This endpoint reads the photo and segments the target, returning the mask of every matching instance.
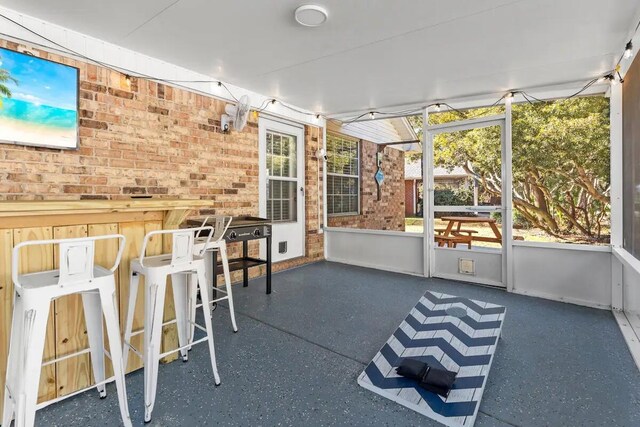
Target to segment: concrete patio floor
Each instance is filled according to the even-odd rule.
[[[264,295],[264,278],[253,280],[248,288],[234,287],[239,333],[232,333],[227,308],[221,306],[213,313],[217,355],[222,386],[214,387],[206,345],[195,346],[188,363],[175,362],[160,367],[157,401],[151,426],[241,425],[245,426],[388,425],[441,425],[362,388],[356,382],[357,377],[425,291],[430,290],[477,299],[507,306],[507,315],[477,420],[476,426],[640,426],[640,377],[611,312],[512,294],[500,290],[443,280],[422,278],[327,262],[320,262],[273,275],[273,295]],[[95,392],[87,392],[39,411],[35,424],[46,426],[99,426],[120,424],[115,387],[110,384],[108,399],[100,400]],[[139,371],[127,377],[130,410],[134,425],[143,425],[143,374]]]

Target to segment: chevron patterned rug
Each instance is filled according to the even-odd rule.
[[[358,382],[361,386],[448,426],[472,426],[475,422],[506,312],[505,307],[479,301],[428,291],[413,309],[359,377]],[[399,376],[395,369],[406,356],[458,373],[454,386],[447,399],[419,387],[415,381]]]

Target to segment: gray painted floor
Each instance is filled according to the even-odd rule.
[[[326,262],[322,262],[273,275],[274,291],[271,296],[264,295],[264,278],[252,281],[249,288],[234,287],[239,333],[232,332],[226,307],[219,307],[214,314],[216,347],[222,386],[214,387],[206,345],[195,346],[188,363],[175,362],[160,367],[157,401],[151,426],[233,425],[252,426],[291,425],[295,426],[346,425],[377,426],[440,425],[358,386],[355,379],[427,289],[504,305],[508,308],[502,338],[499,344],[480,409],[476,426],[640,426],[640,373],[635,366],[610,312],[516,295],[499,290],[436,279],[427,279]],[[101,426],[118,424],[119,418],[115,388],[110,384],[108,399],[100,400],[95,392],[88,392],[39,411],[36,424],[50,426]],[[142,371],[127,376],[130,409],[134,425],[143,425],[143,380]]]

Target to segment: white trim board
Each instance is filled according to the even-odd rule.
[[[401,270],[383,266],[376,265],[368,263],[332,257],[327,257],[325,261],[332,262],[342,264],[349,265],[390,272],[394,273],[405,274],[417,277],[423,277],[423,274],[414,272]]]
[[[330,232],[332,231],[337,232],[359,234],[381,235],[392,236],[397,236],[411,238],[418,238],[422,239],[423,235],[420,233],[415,233],[398,231],[384,230],[361,229],[355,228],[327,227],[326,227],[325,230]]]
[[[559,302],[572,304],[587,307],[605,310],[611,310],[611,307],[607,305],[595,303],[588,301],[570,297],[562,297],[538,291],[536,291],[515,289],[509,292],[521,295],[531,297],[544,299]]]
[[[633,269],[640,275],[640,261],[625,249],[616,247],[612,249],[613,255],[624,264]]]
[[[504,285],[500,282],[495,281],[486,279],[478,278],[474,276],[469,275],[455,274],[439,273],[435,273],[433,278],[448,280],[467,283],[472,284],[476,284],[493,287],[503,290],[505,289]]]
[[[408,103],[375,108],[382,113],[375,120],[399,117],[405,117],[409,114],[393,114],[394,111],[404,111],[413,109],[417,112],[408,115],[417,115],[421,114],[419,110],[428,105],[435,105],[436,103],[447,104],[456,109],[464,109],[488,107],[492,105],[509,90],[505,90],[504,92],[487,93],[483,94],[466,96],[448,99],[428,99],[418,103]],[[583,87],[587,81],[579,81],[567,82],[539,87],[521,88],[512,88],[511,90],[523,90],[537,98],[549,100],[567,97]],[[609,90],[609,83],[596,83],[584,91],[582,95],[604,95]],[[329,114],[331,118],[344,120],[352,118],[361,114],[366,114],[369,110],[356,110],[358,111],[343,112],[335,114]],[[527,102],[521,94],[516,94],[513,100],[514,104]],[[372,119],[364,118],[359,121],[366,121]],[[385,112],[391,112],[387,115]]]
[[[597,246],[595,245],[585,245],[570,243],[544,242],[522,241],[514,240],[513,246],[522,247],[528,247],[546,249],[566,250],[575,251],[602,252],[612,252],[612,249],[610,245]]]
[[[612,262],[613,266],[619,266],[617,281],[612,284],[615,286],[624,286],[630,288],[622,290],[618,304],[618,310],[612,310],[624,338],[637,366],[640,370],[640,319],[636,311],[639,304],[635,296],[638,292],[637,288],[640,284],[638,283],[637,278],[640,274],[640,261],[625,249],[620,247],[615,247],[612,252],[613,256]],[[621,308],[627,308],[628,311],[622,311]],[[624,273],[630,273],[630,278]]]
[[[640,337],[636,333],[631,325],[631,323],[624,313],[624,312],[613,310],[613,314],[616,321],[627,344],[632,357],[634,360],[639,370],[640,370]]]

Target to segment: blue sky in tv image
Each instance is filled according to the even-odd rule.
[[[77,102],[77,70],[72,67],[1,48],[0,53],[0,68],[7,70],[12,78],[16,80],[18,84],[10,80],[4,83],[12,92],[12,99],[25,101],[38,106],[47,106],[67,110],[76,110]]]
[[[2,73],[0,83],[4,88],[0,97],[0,141],[12,142],[18,144],[45,146],[57,148],[76,148],[78,127],[78,70],[72,67],[22,53],[0,48],[0,69]]]

